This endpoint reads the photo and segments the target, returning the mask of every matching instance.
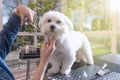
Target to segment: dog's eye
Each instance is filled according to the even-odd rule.
[[[62,22],[60,21],[56,21],[57,24],[60,24]]]
[[[48,22],[51,22],[50,18],[49,20],[48,18]]]

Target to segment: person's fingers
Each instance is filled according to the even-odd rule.
[[[27,19],[28,22],[31,23],[33,22],[34,12],[32,11],[26,15]]]
[[[50,40],[46,41],[48,42],[48,46],[50,46]]]
[[[21,25],[24,25],[24,18],[21,18]]]
[[[50,41],[50,46],[54,46],[56,41],[55,42],[55,37],[53,37]]]
[[[30,23],[34,22],[33,21],[34,13],[35,12],[31,10],[31,9],[24,5],[19,5],[16,9],[15,13],[19,16],[20,16],[21,20],[21,25],[24,25],[25,21],[24,19],[27,18],[27,21]]]
[[[31,23],[33,22],[33,18],[34,14],[31,15],[29,12],[26,16],[22,15],[23,14],[20,15],[21,19],[21,24],[22,26],[25,22],[25,18],[27,18],[27,20],[30,24]]]
[[[49,46],[53,44],[54,37],[52,37],[52,38],[48,40],[48,46]]]
[[[41,46],[43,48],[41,49],[46,49],[47,47],[47,43],[48,42],[44,41]]]
[[[51,55],[54,51],[55,49],[55,41],[56,43],[54,36],[51,40],[50,38],[50,42],[48,43],[50,43],[48,49]]]
[[[25,15],[21,12],[19,12],[19,15],[21,19],[21,25],[24,25],[25,21]]]

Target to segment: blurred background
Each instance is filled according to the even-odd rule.
[[[16,7],[19,4],[24,4],[28,6],[35,11],[35,17],[34,22],[33,24],[37,26],[37,25],[39,18],[40,17],[46,12],[50,10],[54,10],[59,11],[63,13],[69,17],[72,21],[74,25],[74,29],[83,33],[87,36],[91,44],[94,57],[95,56],[97,56],[105,54],[111,54],[109,53],[116,54],[120,54],[120,4],[119,6],[120,0],[0,0],[0,23],[0,29],[2,29],[2,27],[1,26],[5,24],[12,12]],[[14,55],[17,54],[19,53],[17,51],[21,45],[23,47],[27,45],[38,47],[42,44],[40,44],[41,41],[40,32],[36,30],[28,25],[24,26],[19,34],[16,39],[14,44],[13,44],[11,52],[15,52]]]

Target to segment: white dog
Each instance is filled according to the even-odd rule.
[[[42,33],[48,37],[49,38],[53,37],[54,36],[55,36],[56,42],[56,49],[54,53],[54,54],[49,57],[49,61],[52,65],[52,67],[48,70],[48,74],[55,74],[59,72],[60,70],[61,74],[69,74],[71,70],[71,68],[73,64],[75,61],[80,62],[81,54],[83,58],[83,54],[84,55],[84,59],[86,62],[86,63],[90,64],[94,64],[92,53],[89,41],[88,40],[86,37],[86,36],[79,32],[74,31],[73,29],[73,25],[69,18],[63,14],[59,12],[54,11],[50,11],[46,13],[45,13],[41,19],[40,20],[38,24],[40,29],[41,29],[41,33]]]

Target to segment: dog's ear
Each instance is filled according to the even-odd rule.
[[[65,15],[64,14],[64,19],[66,24],[69,28],[69,30],[73,30],[73,24],[71,20]]]

